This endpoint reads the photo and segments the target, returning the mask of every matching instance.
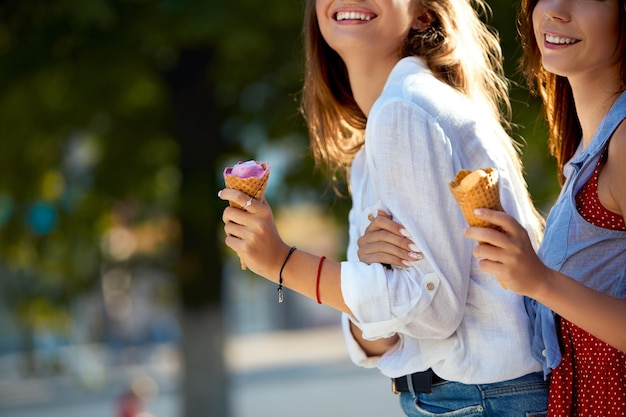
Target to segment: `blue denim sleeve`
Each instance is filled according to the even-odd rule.
[[[551,310],[531,298],[525,297],[524,301],[531,325],[531,348],[533,356],[542,363],[545,378],[546,376],[561,362],[561,352],[556,328],[555,315]]]

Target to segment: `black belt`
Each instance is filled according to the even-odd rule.
[[[447,381],[441,378],[430,369],[427,370],[422,372],[418,372],[401,377],[392,379],[392,392],[399,395],[402,392],[411,392],[410,386],[412,385],[412,391],[415,393],[431,393],[431,386]],[[408,384],[410,380],[411,385]]]

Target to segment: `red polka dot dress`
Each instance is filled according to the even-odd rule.
[[[595,337],[561,317],[560,322],[560,332],[563,355],[561,363],[552,373],[549,398],[549,417],[626,417],[626,354]],[[603,157],[596,167],[594,173],[576,196],[577,209],[583,218],[590,223],[602,228],[626,231],[624,218],[609,211],[600,203],[597,191],[598,173]]]

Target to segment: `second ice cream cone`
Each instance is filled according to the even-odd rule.
[[[495,228],[495,226],[487,222],[476,217],[473,212],[475,208],[487,208],[502,211],[499,193],[498,171],[493,168],[486,168],[473,171],[471,170],[463,170],[459,171],[454,180],[449,185],[450,189],[461,209],[464,217],[470,226],[489,227]]]

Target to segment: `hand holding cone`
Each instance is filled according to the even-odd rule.
[[[462,170],[458,172],[454,180],[449,183],[449,187],[461,209],[464,217],[469,225],[473,227],[487,227],[499,229],[497,226],[480,219],[475,216],[473,211],[477,208],[486,208],[494,210],[503,211],[500,200],[499,193],[499,184],[498,171],[493,168],[486,168],[475,170]],[[506,289],[506,286],[500,282],[501,287]]]
[[[254,199],[262,201],[264,198],[270,172],[270,165],[266,162],[259,162],[251,160],[252,161],[240,162],[232,167],[227,167],[223,173],[225,184],[227,188],[235,189],[243,192]],[[243,207],[231,201],[230,205],[241,209]],[[241,260],[241,267],[244,271],[246,268],[245,263]]]

